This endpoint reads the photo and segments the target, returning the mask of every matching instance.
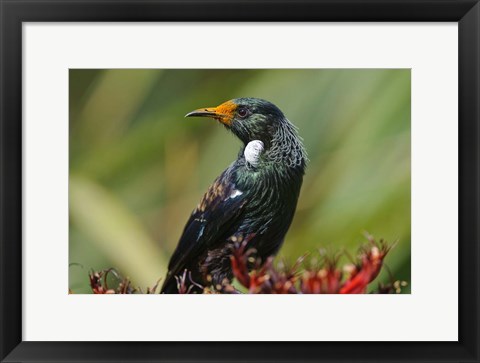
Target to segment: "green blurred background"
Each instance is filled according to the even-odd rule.
[[[359,246],[365,242],[364,231],[398,244],[386,258],[387,267],[375,281],[390,281],[388,269],[396,279],[410,281],[410,229],[411,225],[410,170],[410,69],[323,70],[93,70],[77,69],[69,73],[70,191],[69,287],[74,293],[90,293],[87,272],[112,267],[144,289],[165,275],[168,259],[175,247],[187,219],[212,181],[236,158],[241,143],[214,120],[183,118],[186,113],[197,108],[216,105],[235,97],[260,97],[275,103],[299,129],[310,159],[295,217],[279,256],[290,262],[307,252],[323,248],[332,251],[347,250],[354,257]],[[410,284],[403,292],[410,293]]]

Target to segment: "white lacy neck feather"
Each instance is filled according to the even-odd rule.
[[[258,140],[253,140],[248,143],[244,150],[244,155],[247,163],[253,166],[257,166],[258,165],[260,156],[264,149],[264,145],[262,141]]]

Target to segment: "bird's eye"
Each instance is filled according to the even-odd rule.
[[[248,116],[249,115],[249,111],[248,109],[244,107],[240,107],[237,112],[237,113],[240,118],[244,118]]]

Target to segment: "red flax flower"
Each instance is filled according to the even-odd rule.
[[[245,289],[249,294],[363,294],[367,292],[367,287],[379,274],[383,266],[383,262],[391,247],[383,240],[376,242],[371,236],[367,236],[368,244],[360,249],[356,261],[340,266],[340,254],[330,257],[323,255],[320,264],[310,262],[308,267],[304,266],[305,256],[298,259],[294,266],[288,268],[281,264],[274,266],[273,257],[268,258],[264,263],[254,257],[256,253],[255,249],[248,248],[248,238],[236,242],[232,250],[231,259],[232,270],[235,278]],[[91,289],[94,294],[126,294],[143,293],[141,289],[132,287],[129,279],[121,277],[114,269],[108,269],[97,272],[91,271],[89,275]],[[203,286],[192,280],[190,271],[184,270],[182,274],[176,277],[177,288],[179,293],[188,294],[200,288],[205,293],[240,293],[235,287],[226,282],[221,287]],[[397,281],[393,281],[388,284],[380,284],[375,292],[383,294],[401,292],[401,288],[408,284],[404,281]],[[107,283],[107,278],[110,273],[116,278],[115,288],[109,287]],[[158,282],[151,288],[147,288],[146,293],[151,294],[156,293]]]
[[[318,270],[307,270],[304,272],[300,281],[300,289],[301,293],[308,294],[338,294],[340,287],[340,282],[342,278],[342,274],[340,270],[338,270],[334,264],[328,264],[327,266]]]
[[[189,294],[195,286],[199,287],[199,288],[203,289],[203,286],[200,285],[192,280],[191,276],[191,272],[187,270],[184,270],[183,274],[177,277],[178,276],[175,277],[177,285],[178,293],[181,294]]]
[[[231,259],[233,273],[238,282],[247,289],[248,293],[265,294],[280,294],[284,293],[303,294],[361,294],[366,293],[368,284],[372,282],[378,275],[383,265],[383,261],[390,248],[382,239],[377,243],[373,238],[369,237],[369,245],[361,249],[358,260],[355,264],[349,264],[340,269],[338,265],[339,257],[331,258],[324,258],[322,265],[312,268],[307,268],[300,274],[296,271],[303,262],[303,258],[299,259],[293,269],[277,268],[273,266],[272,258],[269,258],[263,266],[258,261],[252,260],[253,250],[247,250],[246,243],[236,244]],[[382,284],[380,292],[385,293],[398,291]],[[347,271],[347,276],[344,276],[344,271]],[[253,269],[249,272],[253,262]]]
[[[367,285],[377,277],[382,267],[384,259],[390,248],[381,240],[378,246],[373,239],[370,239],[371,244],[370,248],[365,248],[360,257],[360,262],[351,268],[349,276],[339,291],[340,294],[359,294],[366,293]]]
[[[92,270],[89,274],[89,278],[90,286],[92,290],[93,294],[133,294],[138,292],[143,293],[141,289],[138,289],[131,286],[131,282],[129,278],[123,278],[117,273],[115,269],[111,268],[96,272]],[[117,280],[115,288],[109,288],[107,281],[108,276],[111,272]],[[152,288],[148,287],[145,294],[151,294],[155,293],[158,286],[159,279],[156,284]]]
[[[296,266],[290,270],[284,269],[275,269],[273,266],[273,257],[268,258],[266,262],[262,265],[259,261],[252,256],[257,252],[253,249],[247,249],[248,240],[235,244],[231,258],[232,270],[235,277],[239,282],[243,286],[252,294],[283,294],[296,293],[295,284],[297,277],[295,270]],[[251,271],[249,273],[249,267],[252,267]],[[232,290],[227,288],[227,291]]]
[[[103,270],[98,272],[93,271],[89,273],[89,276],[90,286],[94,294],[114,294],[117,292],[113,289],[109,289],[106,280],[108,273],[112,270],[110,269],[107,270]]]

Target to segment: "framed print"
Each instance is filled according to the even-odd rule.
[[[1,327],[0,354],[2,362],[37,361],[356,361],[479,361],[478,331],[479,261],[478,235],[479,5],[477,1],[386,2],[220,2],[46,1],[24,2],[2,0],[1,129]]]

